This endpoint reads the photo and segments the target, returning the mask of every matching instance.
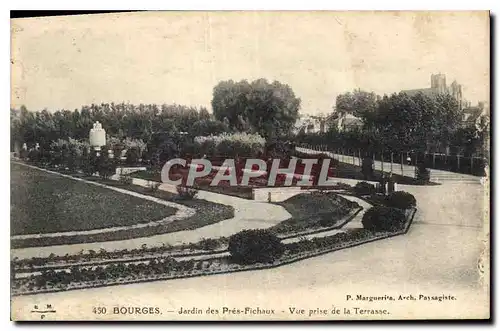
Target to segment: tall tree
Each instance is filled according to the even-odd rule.
[[[338,115],[342,116],[346,114],[350,114],[363,119],[368,123],[377,107],[377,95],[372,92],[368,92],[357,89],[352,92],[348,92],[343,94],[338,95],[336,99],[335,110]]]
[[[216,119],[221,120],[227,119],[231,127],[237,128],[242,125],[242,119],[257,132],[266,137],[277,136],[288,134],[291,130],[298,116],[298,112],[300,107],[300,99],[296,97],[290,86],[281,83],[277,81],[270,83],[264,79],[259,79],[249,83],[245,80],[238,82],[230,81],[223,81],[214,87],[212,103],[212,108]]]

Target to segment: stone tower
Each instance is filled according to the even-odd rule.
[[[446,77],[444,74],[438,73],[440,74],[432,74],[431,77],[431,88],[433,89],[437,89],[438,93],[445,93],[446,91]]]
[[[451,85],[450,88],[450,93],[457,101],[459,105],[459,108],[462,109],[463,107],[463,102],[462,85],[458,84],[455,79]]]

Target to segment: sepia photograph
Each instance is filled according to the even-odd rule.
[[[10,311],[12,321],[231,321],[490,320],[490,11],[139,11],[10,18],[10,91]]]

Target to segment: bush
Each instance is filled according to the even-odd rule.
[[[220,241],[219,241],[215,239],[209,238],[207,239],[203,239],[198,243],[200,248],[204,250],[215,250],[220,247],[221,244]]]
[[[266,142],[265,148],[265,152],[266,156],[273,158],[277,158],[287,160],[291,159],[291,158],[295,153],[295,148],[291,143],[282,141],[280,140],[275,140],[267,143]]]
[[[230,237],[228,249],[233,259],[240,264],[266,263],[272,262],[281,257],[284,252],[285,247],[277,236],[266,230],[244,230]]]
[[[151,155],[146,156],[147,159],[150,159],[152,166],[156,169],[161,169],[166,162],[171,159],[178,157],[179,152],[177,144],[172,137],[166,137],[164,141],[158,142],[158,146],[156,148],[152,143],[147,152]]]
[[[401,191],[396,191],[389,195],[386,199],[386,203],[388,207],[392,207],[402,209],[408,209],[414,207],[416,207],[416,202],[417,204],[415,197],[411,194],[407,192]]]
[[[416,178],[418,182],[426,183],[430,181],[430,173],[429,169],[427,169],[424,163],[419,163],[418,167],[417,165]]]
[[[141,156],[141,152],[139,148],[137,147],[132,147],[128,149],[126,153],[126,164],[129,165],[135,165],[138,163]]]
[[[83,173],[87,176],[91,176],[96,172],[98,171],[97,160],[97,159],[94,154],[90,153],[88,153],[83,157],[81,166]]]
[[[196,198],[197,194],[198,194],[198,190],[184,186],[179,185],[176,188],[180,198],[183,200],[191,200],[195,198]]]
[[[397,208],[388,207],[384,206],[377,206],[371,208],[363,214],[362,223],[364,228],[368,230],[374,232],[383,231],[397,231],[403,229],[405,222],[405,216],[404,212]]]
[[[343,190],[348,190],[352,189],[352,186],[346,183],[340,182],[339,182],[334,185],[335,190],[336,189]]]
[[[29,151],[28,155],[29,161],[35,164],[38,164],[40,161],[40,157],[41,155],[39,151],[35,149],[34,149],[30,151]]]
[[[227,157],[232,156],[256,156],[262,154],[265,146],[265,139],[257,134],[235,133],[233,134],[223,134],[216,136],[199,136],[194,138],[194,144],[195,154],[211,156],[218,156],[222,155]]]
[[[362,173],[364,177],[364,179],[368,179],[373,177],[373,159],[368,157],[364,157],[362,161]]]
[[[358,195],[370,195],[375,193],[376,191],[375,186],[367,182],[363,181],[358,183],[354,186],[354,192]]]
[[[99,172],[99,176],[104,179],[107,179],[114,174],[115,174],[116,170],[116,165],[114,161],[114,159],[109,158],[106,153],[105,155],[101,155],[98,161],[97,170]]]
[[[352,229],[348,229],[347,232],[350,236],[351,239],[356,240],[365,240],[371,237],[372,236],[372,232],[366,229],[362,228],[354,228]]]
[[[120,175],[119,178],[119,182],[126,185],[131,185],[133,182],[133,178],[131,176],[127,175]]]
[[[149,181],[147,185],[148,191],[153,193],[158,191],[161,184],[162,183],[151,181]]]
[[[20,157],[22,160],[26,160],[28,158],[29,152],[27,150],[23,149],[20,152]]]

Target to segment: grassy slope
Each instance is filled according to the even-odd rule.
[[[279,203],[282,206],[293,216],[289,219],[284,221],[271,228],[273,230],[280,233],[292,230],[297,231],[318,228],[326,226],[334,226],[341,218],[349,213],[356,204],[341,197],[334,193],[327,193],[313,192],[309,194],[307,193],[299,194]]]

